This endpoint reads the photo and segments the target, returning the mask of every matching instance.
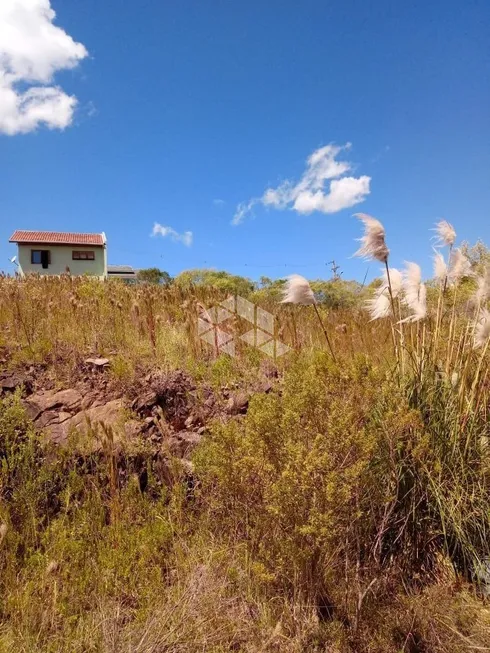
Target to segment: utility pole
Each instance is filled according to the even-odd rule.
[[[332,276],[332,280],[335,281],[339,280],[341,276],[344,273],[340,272],[339,274],[340,267],[341,266],[337,265],[335,260],[333,260],[329,262],[328,261],[327,265],[331,265]]]

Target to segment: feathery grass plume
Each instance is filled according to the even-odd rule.
[[[387,291],[389,288],[391,282],[391,290],[394,299],[402,292],[403,288],[403,275],[398,269],[394,268],[389,268],[389,270],[383,270],[382,274],[383,278],[382,285],[378,291],[378,292]]]
[[[473,276],[470,262],[460,249],[457,248],[452,251],[450,259],[448,274],[448,279],[451,285],[456,285],[461,281],[463,277]]]
[[[371,321],[387,317],[392,315],[392,308],[389,293],[390,283],[391,281],[391,292],[394,299],[402,292],[403,286],[403,278],[401,272],[395,268],[390,268],[382,271],[382,281],[381,285],[377,290],[374,297],[366,301],[365,305],[371,316]]]
[[[437,236],[437,243],[439,247],[446,246],[453,247],[456,237],[456,233],[454,227],[450,223],[445,220],[440,220],[436,225],[434,231],[436,231]]]
[[[292,274],[288,278],[285,286],[283,290],[283,298],[281,303],[290,303],[304,305],[316,304],[316,300],[313,292],[307,279],[300,275],[296,274]]]
[[[490,266],[486,266],[484,271],[482,275],[477,278],[477,282],[478,286],[475,295],[475,299],[479,307],[486,302],[490,296]]]
[[[385,241],[385,229],[381,222],[373,217],[363,213],[359,213],[354,215],[364,223],[364,234],[360,240],[362,244],[354,255],[369,259],[374,259],[386,264],[389,256],[389,250]]]
[[[449,268],[453,255],[453,248],[456,237],[456,233],[452,225],[446,221],[442,220],[436,224],[435,230],[437,234],[437,246],[441,247],[444,246],[449,246],[448,266],[442,254],[435,250],[434,263],[434,274],[436,279],[439,283],[440,289],[438,299],[434,335],[433,339],[434,347],[437,342],[442,319],[443,300],[449,280]]]
[[[318,311],[317,302],[308,280],[300,275],[294,274],[288,277],[285,288],[283,290],[283,299],[280,303],[290,303],[302,305],[313,305],[318,319],[326,339],[328,347],[334,361],[336,362],[336,358],[325,326]]]
[[[421,283],[419,287],[418,293],[418,297],[417,301],[412,303],[410,307],[412,309],[413,313],[401,321],[401,323],[412,322],[416,322],[425,319],[427,312],[427,290],[425,284]]]
[[[391,315],[392,311],[390,298],[386,291],[381,292],[377,292],[374,298],[366,301],[366,307],[369,312],[371,316],[371,321],[387,317]]]
[[[433,258],[434,270],[434,277],[439,283],[444,284],[446,280],[448,272],[447,265],[443,256],[441,253],[436,251]]]
[[[486,309],[481,309],[475,328],[474,339],[474,347],[479,348],[483,347],[487,344],[490,337],[490,311]]]
[[[400,322],[414,322],[419,321],[425,318],[427,313],[426,288],[422,281],[421,269],[419,265],[413,262],[407,262],[403,276],[404,298],[404,303],[411,309],[412,314]]]
[[[385,237],[385,229],[381,222],[373,217],[363,213],[359,213],[354,215],[364,223],[364,234],[360,240],[361,246],[354,255],[357,256],[377,260],[385,264],[386,272],[387,287],[392,311],[393,320],[395,320],[395,304],[392,287],[390,271],[388,266],[389,250],[386,244]],[[372,314],[378,315],[385,310],[384,307],[385,301],[382,299],[378,299],[378,304],[373,305],[370,309]],[[396,335],[392,324],[392,337],[394,350],[398,363],[400,363],[399,352]]]
[[[419,299],[419,292],[422,280],[422,275],[420,266],[413,262],[406,262],[406,267],[403,274],[404,302],[408,307],[413,309]]]

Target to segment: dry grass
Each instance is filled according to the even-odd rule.
[[[279,378],[276,391],[253,398],[246,418],[214,425],[196,453],[193,489],[176,461],[172,485],[160,483],[153,452],[141,445],[139,456],[149,471],[148,489],[140,492],[131,451],[122,451],[116,461],[108,447],[98,456],[58,450],[40,442],[15,398],[0,403],[0,650],[33,652],[252,652],[361,651],[377,653],[490,650],[490,618],[480,596],[483,565],[490,554],[488,542],[488,346],[474,349],[474,317],[485,305],[467,306],[464,288],[439,286],[428,292],[428,316],[418,323],[398,325],[405,307],[395,304],[396,317],[372,322],[361,304],[331,311],[319,304],[320,322],[311,306],[280,306],[274,293],[259,292],[249,297],[276,316],[277,337],[293,349],[277,362]],[[249,385],[261,375],[264,355],[239,344],[236,359],[221,355],[199,339],[196,325],[200,310],[226,298],[226,292],[203,286],[128,286],[79,278],[0,279],[0,344],[6,367],[13,369],[34,364],[60,386],[76,377],[80,362],[93,353],[111,358],[111,375],[124,386],[149,368],[185,369],[200,383]],[[327,329],[337,364],[326,349],[322,324]],[[124,456],[125,482],[114,482]],[[231,326],[237,335],[250,328],[236,320]]]

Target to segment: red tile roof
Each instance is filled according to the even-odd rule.
[[[12,235],[8,242],[37,244],[38,243],[50,244],[83,245],[102,246],[106,243],[105,234],[81,233],[46,232],[40,231],[32,231],[16,230]]]

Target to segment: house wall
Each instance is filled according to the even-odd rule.
[[[36,244],[32,245],[26,244],[18,244],[18,261],[21,274],[38,273],[44,275],[59,275],[65,273],[68,266],[70,273],[75,276],[87,274],[97,276],[104,279],[107,275],[107,256],[105,247],[85,245],[86,246]],[[43,269],[42,264],[31,264],[31,250],[50,250],[51,261],[47,269]],[[94,261],[84,260],[72,260],[72,251],[94,251],[95,257]]]

